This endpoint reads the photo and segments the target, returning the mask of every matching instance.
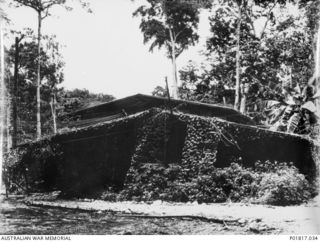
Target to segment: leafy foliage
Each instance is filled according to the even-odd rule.
[[[275,101],[271,101],[267,102],[267,106],[265,110],[267,114],[267,122],[272,125],[272,129],[281,131],[285,131],[289,133],[311,134],[314,128],[317,124],[317,110],[314,101],[315,101],[313,88],[307,85],[304,90],[300,89],[298,83],[295,89],[284,87],[283,93],[287,92],[286,93],[286,99],[282,102]]]
[[[237,4],[243,3],[240,43],[241,59],[241,89],[242,97],[246,96],[246,113],[258,121],[266,121],[263,114],[264,102],[270,100],[284,101],[285,97],[283,90],[289,81],[292,88],[298,85],[300,89],[304,89],[313,71],[313,35],[310,27],[305,20],[307,11],[315,11],[312,4],[303,5],[298,15],[284,10],[288,7],[298,9],[298,5],[294,3],[289,4],[279,0],[275,6],[273,1],[250,1],[220,1],[214,7],[209,18],[211,35],[207,40],[206,48],[203,52],[208,58],[200,66],[196,63],[190,63],[180,71],[180,77],[184,93],[181,97],[211,103],[218,103],[226,105],[233,105],[235,93],[236,59],[236,43],[238,18],[237,13]],[[266,24],[262,30],[255,29],[255,24],[258,20]]]
[[[16,103],[18,111],[19,129],[20,130],[18,134],[20,141],[33,140],[36,128],[36,105],[37,101],[36,96],[36,89],[37,85],[36,81],[37,73],[37,65],[34,61],[37,57],[37,45],[33,37],[28,36],[19,44],[18,69],[18,77],[17,84]],[[41,60],[42,93],[41,97],[42,105],[42,120],[47,120],[41,124],[45,135],[52,133],[52,120],[50,108],[51,95],[59,90],[57,86],[64,81],[64,76],[63,72],[64,68],[64,62],[62,57],[59,52],[59,44],[55,41],[53,37],[44,36],[44,40],[47,45],[44,45],[40,52]],[[8,51],[8,66],[14,67],[16,50],[14,44]],[[13,77],[13,72],[9,74]]]
[[[261,162],[256,164],[254,168],[245,168],[237,163],[231,163],[230,166],[223,168],[216,168],[216,152],[217,148],[213,142],[221,139],[220,133],[225,134],[227,129],[222,128],[221,133],[209,126],[199,120],[195,119],[191,121],[192,125],[188,126],[188,130],[181,163],[171,163],[167,164],[157,160],[155,156],[146,155],[138,151],[141,149],[147,152],[151,150],[153,139],[144,139],[141,141],[148,143],[147,149],[140,141],[127,176],[124,188],[120,193],[116,193],[109,191],[104,194],[106,199],[111,196],[115,200],[122,200],[149,201],[158,200],[182,202],[192,201],[205,202],[224,202],[230,200],[236,202],[243,201],[247,201],[272,204],[284,204],[288,205],[303,202],[310,198],[312,192],[314,193],[313,187],[308,183],[304,176],[300,174],[296,168],[291,165],[289,166],[283,163]],[[299,189],[294,183],[292,190],[294,198],[290,199],[281,197],[277,200],[268,200],[264,193],[258,193],[266,183],[260,183],[270,176],[275,177],[275,173],[281,170],[293,179],[299,175],[300,182],[298,183]],[[286,191],[276,187],[277,183],[273,182],[271,188],[280,192],[286,193]],[[290,190],[291,187],[289,183],[284,189]],[[202,128],[207,131],[204,134]],[[224,142],[233,142],[231,140]],[[158,133],[154,133],[156,137]]]
[[[195,30],[196,30],[199,20],[199,11],[193,4],[177,0],[171,1],[147,0],[149,6],[144,5],[140,7],[134,12],[133,16],[141,16],[141,21],[140,28],[144,36],[144,43],[151,42],[150,51],[157,47],[160,48],[165,47],[168,53],[168,57],[172,59],[172,54],[178,57],[182,52],[184,50],[190,46],[195,44],[199,37]],[[171,43],[173,40],[175,44],[175,53],[172,53],[172,47]]]
[[[143,5],[136,10],[133,14],[133,16],[141,16],[141,21],[140,28],[144,38],[144,43],[151,43],[149,50],[153,51],[155,47],[160,48],[164,47],[167,53],[167,57],[172,60],[173,76],[173,97],[178,98],[178,86],[177,73],[176,58],[185,50],[190,46],[194,45],[198,41],[199,37],[196,31],[199,23],[199,8],[190,2],[177,0],[147,0],[148,5]]]
[[[249,202],[276,205],[289,205],[300,204],[307,201],[315,191],[314,188],[298,170],[293,166],[289,166],[285,164],[271,163],[267,161],[267,165],[272,165],[273,169],[261,171],[261,162],[257,164],[258,168],[245,168],[237,163],[232,163],[229,167],[223,168],[215,168],[212,164],[208,167],[208,163],[203,162],[199,162],[196,168],[207,171],[185,180],[183,165],[170,164],[167,168],[158,164],[142,164],[136,167],[135,177],[125,187],[120,193],[109,192],[105,193],[104,197],[107,201],[110,196],[115,200],[126,200],[147,201],[162,200],[166,201],[185,202],[211,203],[231,201],[236,202],[244,201]]]
[[[41,117],[44,122],[42,122],[42,130],[44,135],[51,135],[53,132],[53,120],[51,107],[52,95],[55,95],[57,100],[55,108],[58,116],[97,104],[113,100],[113,96],[106,94],[94,94],[85,89],[65,90],[59,86],[64,80],[64,61],[60,53],[62,47],[55,40],[54,36],[43,36],[43,46],[41,49],[41,74],[42,80],[41,91]],[[37,58],[37,45],[33,36],[26,33],[19,45],[18,72],[17,94],[16,92],[18,115],[18,137],[19,143],[23,143],[35,139],[36,123],[36,87],[37,65],[33,60]],[[15,47],[14,45],[9,48],[7,55],[7,61],[9,69],[13,69],[15,60]],[[13,78],[13,73],[8,72],[8,77]],[[9,82],[11,85],[9,90],[13,88],[11,82]]]
[[[266,162],[266,164],[259,163],[258,166],[259,175],[261,176],[261,179],[257,196],[259,202],[268,204],[277,205],[284,205],[299,204],[308,200],[315,191],[313,187],[297,169],[292,164],[288,165],[284,163],[274,163]]]
[[[166,88],[160,87],[162,86],[158,86],[153,90],[152,94],[153,96],[164,97],[168,97],[168,94]]]
[[[50,12],[54,6],[60,6],[64,7],[68,10],[73,9],[66,5],[67,0],[50,0],[46,1],[36,0],[13,0],[17,7],[24,6],[32,9],[36,12],[37,16],[37,42],[36,46],[37,46],[36,58],[28,60],[33,62],[37,65],[36,78],[36,136],[37,140],[41,138],[42,131],[41,112],[41,82],[42,78],[41,73],[42,62],[41,55],[42,55],[41,51],[42,29],[42,21],[52,14]],[[55,102],[55,93],[52,96],[52,109],[54,128],[54,132],[56,132],[56,120],[55,107],[53,107]],[[83,7],[88,7],[88,3],[82,0],[79,0]],[[53,50],[56,45],[51,45],[51,47]],[[56,81],[59,78],[52,78]],[[52,86],[55,82],[51,82]],[[92,10],[88,9],[89,13]]]
[[[43,12],[46,14],[42,17],[46,18],[44,17],[50,16],[50,11],[52,7],[57,6],[61,6],[65,8],[65,9],[69,11],[73,8],[66,4],[71,1],[63,0],[50,0],[46,1],[32,0],[14,0],[15,5],[19,7],[22,6],[30,7],[31,8],[38,12]],[[78,1],[84,9],[85,8],[88,12],[92,12],[91,11],[89,3],[83,0],[78,0]]]
[[[75,89],[73,90],[62,90],[59,92],[59,96],[58,103],[59,101],[60,109],[58,115],[62,116],[68,113],[71,113],[80,109],[86,108],[106,102],[112,101],[114,98],[112,95],[100,93],[98,94],[92,93],[85,89]]]

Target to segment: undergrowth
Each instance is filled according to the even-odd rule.
[[[203,203],[234,202],[245,202],[276,205],[291,205],[300,204],[307,201],[317,194],[314,186],[308,182],[304,175],[300,174],[297,168],[291,164],[272,162],[266,162],[257,162],[254,168],[246,168],[237,163],[232,163],[229,167],[223,168],[217,168],[209,162],[202,162],[199,166],[198,174],[193,177],[186,178],[182,166],[175,164],[170,164],[167,166],[151,163],[140,164],[135,166],[135,172],[128,177],[124,188],[121,192],[116,192],[110,187],[101,195],[101,199],[115,201],[131,200],[138,201],[150,201],[159,200],[177,202],[194,202]]]

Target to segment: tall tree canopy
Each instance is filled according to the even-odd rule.
[[[43,36],[41,51],[41,60],[42,94],[41,102],[42,108],[41,117],[43,121],[42,126],[43,135],[50,135],[54,133],[55,129],[59,128],[59,123],[54,120],[59,118],[59,117],[82,108],[101,103],[113,100],[113,96],[106,94],[96,94],[92,93],[87,90],[82,90],[76,89],[71,91],[65,90],[58,85],[64,81],[64,62],[60,52],[59,45],[52,36]],[[36,113],[36,86],[37,64],[33,61],[37,56],[37,42],[35,38],[31,38],[27,36],[19,42],[18,70],[18,82],[16,95],[17,99],[18,138],[17,143],[29,141],[35,139],[36,121],[34,113]],[[16,46],[12,45],[7,51],[9,69],[13,71],[16,60]],[[13,73],[10,73],[9,79],[12,80]],[[53,109],[52,101],[55,101],[55,108]]]
[[[260,100],[280,100],[285,98],[283,91],[286,84],[285,79],[289,80],[293,89],[298,84],[301,90],[313,73],[312,42],[313,35],[309,30],[306,19],[306,11],[301,11],[294,14],[287,10],[291,7],[298,9],[296,4],[284,5],[284,2],[277,1],[273,3],[269,2],[266,6],[254,4],[243,9],[239,46],[240,56],[239,69],[241,83],[240,88],[242,101],[245,97],[246,102],[242,102],[243,108],[247,114],[261,113],[259,106]],[[230,92],[236,88],[237,36],[237,25],[238,21],[236,13],[237,8],[233,6],[231,1],[223,1],[226,3],[215,6],[210,17],[210,28],[211,34],[208,40],[205,52],[207,59],[203,68],[199,69],[188,66],[181,71],[181,81],[188,83],[193,83],[193,93],[197,96],[197,100],[208,102],[234,102],[234,95]],[[260,28],[255,23],[259,18]]]
[[[17,72],[18,73],[11,73],[11,75],[17,74],[17,86],[14,95],[16,96],[15,105],[17,105],[17,117],[20,121],[19,122],[20,136],[23,135],[22,130],[26,134],[25,138],[30,139],[34,137],[34,132],[36,129],[36,122],[34,114],[36,111],[36,105],[37,101],[36,96],[37,84],[36,79],[38,67],[36,62],[32,61],[38,56],[38,47],[35,38],[26,37],[18,45],[18,57],[17,54],[17,46],[13,45],[8,51],[8,65],[13,68],[16,64]],[[42,36],[46,44],[42,47],[40,53],[41,62],[40,74],[42,78],[42,97],[41,101],[42,107],[41,117],[46,120],[42,125],[45,134],[51,134],[54,121],[50,110],[50,99],[57,87],[64,79],[63,71],[64,65],[62,58],[58,52],[58,49],[48,45],[59,45],[52,37]],[[56,53],[54,57],[50,53],[49,48],[52,52],[54,48]]]
[[[172,92],[174,98],[178,98],[178,83],[176,61],[180,54],[190,46],[195,44],[198,40],[199,37],[197,33],[197,29],[199,21],[199,7],[195,6],[192,2],[176,0],[147,0],[148,4],[140,7],[132,15],[141,17],[141,21],[140,28],[144,37],[144,43],[150,43],[150,51],[152,51],[156,48],[160,48],[164,47],[166,49],[168,58],[172,61],[173,89]]]
[[[50,11],[53,7],[57,6],[61,6],[66,8],[67,10],[71,10],[72,8],[66,4],[71,1],[63,0],[14,0],[18,6],[24,6],[28,7],[32,9],[37,13],[38,19],[38,26],[37,47],[38,49],[36,61],[37,61],[37,73],[36,77],[37,83],[37,90],[36,94],[37,100],[37,127],[36,131],[38,140],[41,136],[41,99],[40,95],[41,83],[41,43],[42,27],[42,23],[44,19],[51,15]],[[78,0],[84,7],[88,8],[89,11],[91,11],[88,7],[88,3],[82,0]]]

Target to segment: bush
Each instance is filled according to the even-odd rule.
[[[261,203],[275,205],[290,205],[299,204],[308,201],[311,197],[312,187],[306,179],[304,175],[300,174],[296,168],[292,166],[283,166],[276,171],[265,173],[261,173],[261,180],[259,185],[258,200]]]
[[[178,202],[183,202],[214,203],[230,201],[235,202],[250,202],[275,205],[291,205],[303,203],[312,197],[313,189],[311,185],[306,179],[294,166],[283,163],[257,162],[255,168],[245,168],[237,163],[232,163],[229,167],[223,168],[215,168],[211,161],[204,160],[198,163],[198,175],[185,179],[185,170],[182,165],[171,164],[166,167],[160,164],[149,163],[137,165],[131,171],[130,183],[128,179],[125,189],[117,195],[117,200],[125,200],[148,201],[158,200]],[[109,194],[102,197],[106,200],[114,200],[114,196]]]

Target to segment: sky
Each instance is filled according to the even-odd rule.
[[[170,84],[172,80],[172,72],[170,60],[166,58],[164,50],[156,50],[152,53],[149,52],[149,45],[143,45],[143,36],[139,29],[139,18],[133,18],[132,13],[145,1],[117,0],[88,0],[93,11],[91,14],[82,9],[79,4],[73,4],[73,11],[68,12],[60,7],[55,7],[52,12],[52,16],[43,21],[43,34],[55,34],[59,42],[64,46],[62,53],[65,63],[65,82],[61,85],[67,89],[85,88],[92,92],[99,93],[111,94],[118,98],[139,93],[150,94],[157,85],[164,86],[164,80],[167,75]],[[6,11],[11,21],[9,28],[19,30],[27,27],[36,30],[37,22],[37,16],[33,9],[25,7],[16,8],[7,6]],[[199,25],[200,41],[195,47],[191,47],[180,56],[177,61],[178,70],[191,60],[200,62],[202,58],[199,53],[205,43],[206,37],[209,32],[209,24],[204,12]],[[9,37],[6,44],[11,45]]]

